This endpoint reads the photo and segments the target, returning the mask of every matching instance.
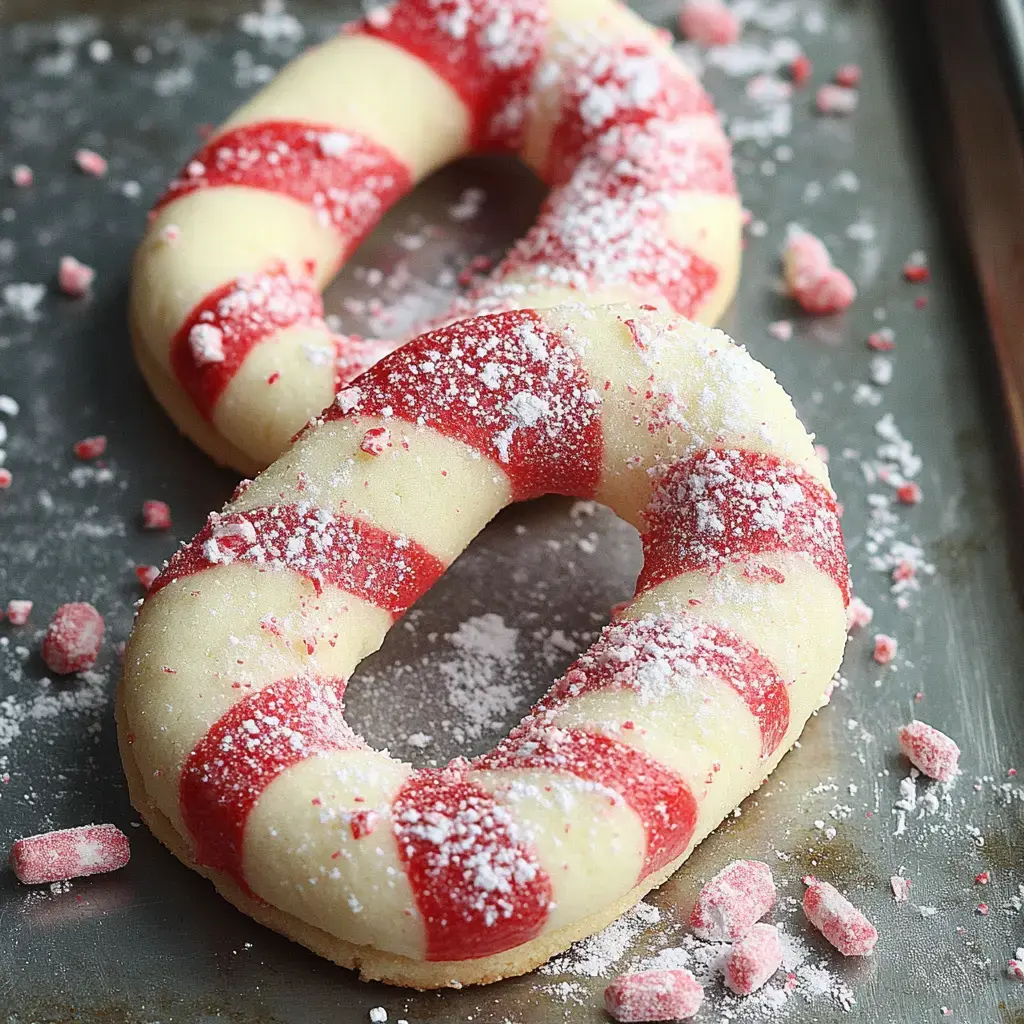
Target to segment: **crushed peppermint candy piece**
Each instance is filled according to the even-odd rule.
[[[128,838],[112,823],[77,827],[21,838],[12,845],[9,858],[11,867],[20,882],[31,885],[49,883],[114,871],[126,865],[130,857]]]
[[[856,88],[860,83],[862,75],[862,71],[859,65],[853,64],[839,66],[835,72],[833,78],[836,85],[850,89]]]
[[[200,366],[215,363],[225,362],[225,355],[223,344],[224,336],[220,328],[212,324],[206,323],[198,323],[193,326],[189,332],[188,339],[189,347],[196,364]]]
[[[849,307],[856,296],[856,287],[847,275],[833,265],[831,257],[821,240],[808,232],[794,227],[789,232],[783,254],[783,267],[784,279],[790,294],[806,312],[816,315],[826,315],[842,311]]]
[[[699,938],[710,941],[732,941],[742,938],[775,904],[776,890],[770,867],[763,862],[737,859],[713,877],[701,890],[690,916],[690,926]]]
[[[686,39],[699,45],[706,47],[730,45],[738,40],[740,33],[740,26],[738,18],[721,0],[686,0],[681,7],[679,13],[679,22],[680,30]]]
[[[11,624],[17,626],[26,625],[33,606],[33,601],[25,599],[13,599],[8,602],[7,609],[7,617]]]
[[[656,970],[636,972],[617,977],[604,991],[604,1002],[606,1010],[617,1022],[669,1021],[692,1018],[703,1003],[703,989],[690,972],[682,968],[671,970]]]
[[[811,876],[804,879],[808,887],[804,895],[803,908],[808,919],[824,936],[837,949],[845,956],[864,956],[871,952],[878,939],[877,930],[867,917],[833,886]]]
[[[868,336],[866,343],[869,348],[875,351],[882,352],[892,351],[895,347],[894,334],[891,328],[883,328],[878,331],[874,332]]]
[[[913,284],[927,283],[931,277],[931,272],[923,252],[915,252],[903,266],[903,275],[906,281]]]
[[[914,720],[900,728],[898,734],[900,748],[914,766],[927,776],[943,781],[947,781],[955,777],[958,772],[960,749],[952,739],[938,730],[918,720]]]
[[[13,482],[13,476],[9,469],[0,467],[0,489],[6,489],[10,488]]]
[[[737,995],[748,995],[759,989],[772,977],[782,964],[782,950],[779,933],[775,926],[767,924],[755,924],[749,933],[733,945],[726,962],[725,983]]]
[[[18,164],[13,167],[11,171],[11,180],[15,187],[22,188],[28,188],[33,184],[34,176],[32,169],[28,166],[24,164]]]
[[[991,877],[989,872],[985,870],[976,875],[974,880],[976,884],[983,885],[989,884]]]
[[[83,148],[77,151],[74,158],[77,167],[85,174],[98,178],[106,175],[108,168],[107,160],[99,154],[91,150]]]
[[[898,645],[896,639],[888,635],[879,633],[874,636],[874,643],[873,658],[878,664],[883,665],[889,664],[895,656]]]
[[[369,428],[364,434],[360,446],[360,451],[375,457],[383,453],[391,444],[391,437],[389,429],[384,427]]]
[[[1007,969],[1008,976],[1019,981],[1024,982],[1024,947],[1017,948],[1015,957],[1008,960]]]
[[[46,630],[42,646],[42,658],[53,673],[63,675],[83,671],[89,668],[95,663],[101,647],[105,628],[103,617],[92,605],[85,602],[73,602],[62,605],[57,611]]]
[[[81,262],[72,256],[66,255],[60,259],[58,270],[58,283],[62,292],[70,297],[78,298],[87,295],[94,282],[96,273],[93,268]]]
[[[153,530],[163,530],[171,528],[171,512],[168,504],[162,501],[152,499],[144,501],[142,509],[142,524],[144,529]]]
[[[856,628],[861,628],[870,624],[873,618],[873,609],[858,597],[853,597],[847,609],[847,631],[849,632]]]
[[[787,341],[791,339],[793,335],[793,325],[791,320],[780,320],[768,324],[768,333],[777,339],[783,341]]]
[[[818,113],[827,116],[844,116],[852,114],[857,109],[858,99],[858,94],[856,90],[833,84],[827,84],[820,87],[816,93],[815,104]]]
[[[384,1024],[388,1019],[388,1015],[386,1009],[381,1006],[370,1008],[368,1015],[372,1024]]]
[[[890,883],[893,894],[894,901],[898,903],[904,903],[909,901],[911,884],[911,878],[901,875],[895,875],[890,877]]]
[[[81,460],[85,461],[97,458],[101,456],[105,453],[107,446],[107,438],[103,435],[97,435],[82,439],[73,445],[73,450],[76,457]]]
[[[156,566],[150,565],[136,565],[135,570],[136,577],[147,592],[151,587],[160,573],[160,569]]]

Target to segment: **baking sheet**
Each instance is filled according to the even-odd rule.
[[[705,78],[736,135],[740,188],[753,216],[740,295],[723,326],[774,369],[830,455],[858,594],[876,610],[874,624],[852,637],[837,694],[768,784],[695,853],[685,868],[648,901],[660,909],[563,962],[563,970],[463,992],[418,994],[365,984],[239,915],[139,828],[120,774],[109,702],[116,676],[115,645],[130,629],[135,564],[159,562],[228,496],[235,481],[174,432],[131,363],[124,321],[129,259],[150,202],[195,144],[197,125],[219,121],[299,47],[334,30],[355,5],[293,4],[296,19],[238,17],[244,6],[89,4],[91,17],[32,24],[38,4],[0,3],[0,284],[47,284],[35,311],[0,302],[0,390],[21,404],[4,446],[15,483],[0,495],[0,600],[26,596],[37,603],[29,627],[0,626],[0,778],[0,848],[20,835],[92,821],[116,821],[132,838],[133,862],[118,874],[32,891],[0,875],[0,1021],[356,1022],[381,1005],[393,1020],[524,1024],[605,1020],[599,996],[608,976],[685,942],[683,924],[699,882],[738,855],[771,861],[783,894],[775,914],[804,956],[788,999],[731,1002],[713,982],[699,1020],[909,1021],[1021,1022],[1024,989],[1006,976],[1006,960],[1024,940],[1024,916],[1019,911],[1024,800],[1011,769],[1024,766],[1024,616],[1010,564],[1020,552],[1003,424],[975,290],[931,180],[911,94],[882,5],[803,0],[742,4],[750,19],[741,45],[709,56]],[[611,605],[629,595],[640,558],[635,535],[599,508],[548,499],[506,511],[359,672],[349,692],[349,717],[371,741],[422,764],[488,748],[604,623]],[[497,254],[529,223],[543,190],[514,163],[468,160],[438,175],[392,213],[330,291],[329,305],[348,329],[390,333],[442,306],[472,256]],[[791,221],[820,233],[861,290],[854,308],[842,318],[803,320],[777,291],[777,250]],[[876,956],[847,964],[806,931],[797,903],[807,871],[841,884],[880,925]],[[55,605],[70,599],[92,600],[107,618],[108,640],[98,672],[84,680],[46,683],[37,640]],[[949,791],[920,783],[909,798],[893,730],[915,714],[953,734],[964,748],[963,775]],[[855,61],[865,69],[858,113],[848,120],[814,116],[812,90],[764,102],[794,46],[809,53],[821,82],[836,65]],[[917,455],[924,502],[913,508],[876,504],[893,490],[864,476],[878,469],[879,421],[905,470]],[[61,298],[53,282],[57,259],[69,251],[99,271],[91,300]],[[175,517],[172,535],[142,533],[137,510],[151,496],[169,501]],[[96,181],[73,171],[72,152],[84,144],[110,158],[110,176]],[[71,443],[98,432],[110,438],[102,469],[74,461]],[[886,326],[895,333],[891,384],[867,347],[866,336]],[[914,288],[901,279],[901,266],[915,249],[926,252],[934,281]],[[893,594],[890,567],[902,557],[918,563],[919,589]],[[896,662],[882,669],[869,656],[875,630],[899,639]],[[460,717],[454,704],[466,679],[478,688],[473,718]],[[20,161],[35,168],[35,187],[15,191],[7,172]],[[913,878],[909,903],[895,904],[888,879],[901,871]],[[670,25],[673,3],[638,4],[651,19]],[[781,341],[767,326],[792,319],[793,338]]]

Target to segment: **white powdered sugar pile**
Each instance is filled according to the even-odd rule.
[[[618,962],[622,959],[638,937],[647,929],[661,921],[661,913],[656,907],[641,901],[603,930],[574,944],[569,950],[549,961],[538,969],[538,973],[548,975],[573,975],[581,977],[611,977]]]
[[[502,617],[491,612],[465,620],[454,633],[446,635],[446,639],[458,654],[457,658],[444,660],[439,667],[444,682],[448,703],[459,712],[451,732],[457,742],[479,739],[486,730],[500,728],[519,706],[521,698],[520,688],[515,685],[514,671],[520,659],[516,649],[520,631],[506,625]]]

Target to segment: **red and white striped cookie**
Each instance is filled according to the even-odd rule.
[[[470,151],[516,151],[553,189],[536,223],[477,293],[456,303],[448,319],[504,309],[550,306],[562,301],[651,303],[703,322],[714,322],[734,292],[739,265],[740,217],[728,143],[706,93],[657,32],[614,0],[398,0],[298,58],[206,142],[157,204],[134,265],[131,317],[136,356],[153,390],[179,426],[217,460],[251,473],[274,461],[302,425],[330,402],[337,389],[398,343],[337,336],[325,324],[320,290],[393,202],[433,170]]]
[[[127,650],[119,708],[119,736],[135,805],[160,838],[245,912],[365,976],[423,988],[491,981],[525,971],[604,925],[665,879],[736,804],[763,782],[820,704],[845,647],[849,579],[836,502],[812,443],[774,376],[720,332],[648,309],[578,305],[484,315],[423,335],[389,355],[348,387],[283,457],[239,491],[171,561],[148,593]],[[357,665],[501,508],[550,492],[606,503],[641,532],[645,559],[633,600],[495,751],[439,769],[415,769],[369,747],[343,720],[341,699]]]

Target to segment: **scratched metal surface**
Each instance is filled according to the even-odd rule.
[[[811,938],[814,949],[852,989],[856,1003],[845,1015],[833,1001],[793,999],[771,1019],[915,1022],[939,1017],[944,1005],[958,1022],[1021,1021],[1022,990],[1005,977],[1005,960],[1024,939],[1024,917],[1002,908],[1017,890],[1024,839],[1024,803],[996,788],[1012,765],[1024,766],[1024,616],[1009,566],[1020,549],[1005,471],[1003,431],[973,285],[942,209],[926,185],[926,163],[881,4],[775,4],[798,13],[784,28],[823,69],[854,59],[865,68],[860,110],[852,121],[823,121],[811,115],[809,92],[793,101],[793,137],[737,146],[743,198],[768,230],[750,238],[742,289],[724,326],[776,370],[809,426],[831,450],[833,481],[842,496],[856,591],[876,608],[875,627],[900,639],[898,661],[883,671],[871,662],[869,634],[853,637],[841,687],[770,782],[653,898],[664,918],[624,955],[621,964],[674,941],[700,880],[740,854],[776,861],[785,896],[776,915],[800,932],[799,877],[809,869],[850,889],[882,930],[875,957],[841,965]],[[21,730],[0,748],[0,848],[19,835],[96,820],[116,821],[132,836],[133,862],[115,875],[77,882],[67,892],[29,891],[0,871],[0,1021],[355,1022],[381,1004],[395,1021],[597,1022],[602,979],[576,978],[583,1005],[557,997],[554,977],[527,977],[482,990],[419,995],[365,984],[237,914],[136,825],[119,769],[108,699],[116,673],[111,649],[129,630],[135,563],[161,560],[228,496],[235,480],[177,435],[146,391],[129,355],[124,320],[129,258],[150,201],[193,146],[195,125],[220,120],[295,46],[262,43],[238,31],[233,14],[214,5],[141,4],[91,3],[96,25],[18,27],[38,7],[0,2],[0,241],[0,283],[51,281],[57,257],[68,250],[99,269],[95,296],[84,303],[47,295],[34,322],[0,313],[0,389],[22,403],[6,447],[15,485],[0,497],[0,599],[25,595],[37,602],[31,627],[0,626],[0,699]],[[350,689],[350,715],[371,740],[420,761],[486,748],[572,656],[550,638],[554,628],[581,644],[630,589],[639,562],[636,539],[610,516],[572,517],[567,502],[541,501],[500,516],[413,614],[413,630],[398,628]],[[542,192],[524,171],[499,161],[470,161],[439,175],[396,212],[352,263],[429,279],[435,304],[471,254],[498,252],[527,225]],[[935,569],[905,612],[895,608],[886,573],[869,568],[867,488],[859,462],[879,444],[873,425],[888,411],[922,458],[923,505],[901,513],[898,539],[917,538]],[[445,635],[470,616],[491,612],[520,631],[511,709],[463,745],[444,720]],[[107,616],[110,636],[94,706],[46,718],[37,637],[57,602],[92,599]],[[790,342],[770,338],[764,326],[794,312],[776,292],[776,254],[786,223],[794,219],[823,234],[862,292],[846,317],[797,324]],[[965,773],[939,810],[898,830],[893,808],[906,767],[894,753],[893,729],[915,712],[961,740]],[[895,374],[876,407],[853,402],[854,382],[867,380],[866,334],[880,326],[877,309],[896,333]],[[102,432],[109,436],[110,481],[74,478],[69,446],[81,436]],[[754,117],[742,80],[711,68],[706,78],[728,116]],[[166,498],[175,512],[173,537],[141,533],[135,512],[147,497]],[[331,291],[330,304],[353,329],[368,326],[343,299],[367,295],[367,277],[349,271]],[[70,172],[70,153],[85,143],[111,156],[111,177],[101,183]],[[914,290],[899,278],[905,255],[919,247],[929,252],[935,284]],[[479,216],[455,221],[448,211],[468,185],[487,191]],[[894,905],[888,879],[901,867],[914,879],[910,904]],[[312,6],[299,7],[308,42],[335,27]],[[22,160],[36,169],[36,187],[15,193],[6,171]],[[86,41],[98,35],[113,44],[109,63],[90,61]],[[436,735],[428,749],[413,749],[406,738],[429,727]],[[854,222],[873,224],[876,239],[847,237]],[[722,1020],[721,1000],[713,995],[700,1020]],[[993,883],[979,895],[972,878],[985,868]],[[671,3],[643,8],[667,25]],[[754,28],[747,37],[763,46],[772,36]],[[124,195],[124,182],[138,181],[140,198]],[[982,898],[993,907],[987,918],[973,911]],[[815,821],[838,829],[830,841]]]

